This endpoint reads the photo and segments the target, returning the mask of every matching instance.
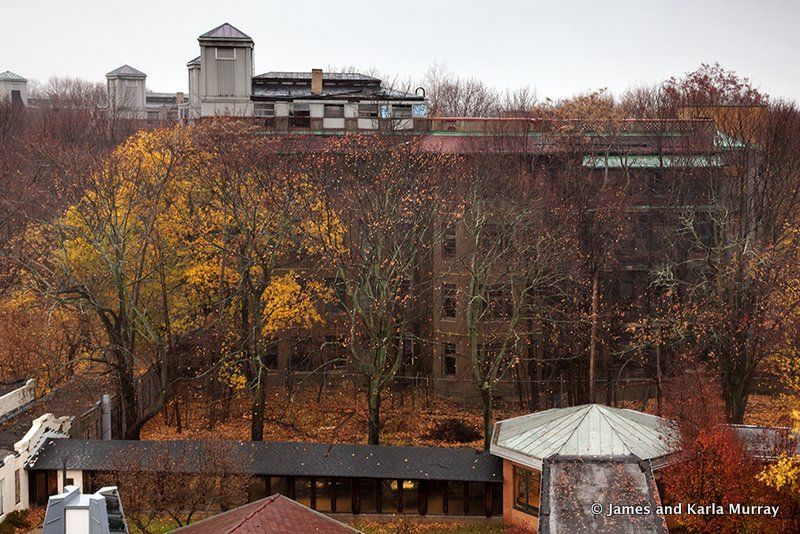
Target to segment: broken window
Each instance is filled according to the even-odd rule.
[[[443,284],[442,289],[442,317],[446,319],[454,319],[456,316],[456,286],[453,284]]]
[[[309,104],[305,103],[290,103],[289,108],[289,123],[291,127],[302,128],[310,128],[310,111]]]
[[[359,103],[358,108],[359,118],[378,119],[378,104],[369,104]]]
[[[344,104],[324,104],[324,118],[344,118]]]

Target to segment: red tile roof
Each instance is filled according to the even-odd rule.
[[[358,531],[290,499],[279,494],[276,494],[193,524],[178,530],[183,533],[248,534],[281,533],[291,534],[330,533],[351,534]]]

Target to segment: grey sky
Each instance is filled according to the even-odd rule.
[[[773,95],[800,99],[800,31],[800,2],[795,0],[482,0],[404,0],[397,2],[358,0],[209,1],[205,0],[129,0],[124,2],[89,0],[0,0],[0,69],[43,81],[53,75],[69,75],[100,81],[106,72],[126,63],[146,72],[148,88],[159,91],[187,90],[186,62],[198,54],[197,36],[226,20],[255,39],[255,73],[273,70],[309,70],[314,67],[351,65],[406,77],[420,77],[433,61],[445,62],[453,72],[479,78],[500,88],[533,85],[540,98],[555,98],[603,86],[615,91],[695,69],[702,62],[717,62],[753,79],[757,86]]]

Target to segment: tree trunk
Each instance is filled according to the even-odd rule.
[[[730,378],[727,382],[727,387],[724,388],[723,394],[725,405],[726,415],[729,423],[734,424],[742,424],[744,421],[744,417],[749,394],[749,385],[745,385],[745,380],[739,379],[735,379],[731,382]]]
[[[660,344],[655,347],[656,365],[656,388],[657,410],[657,414],[660,418],[663,413],[663,408],[662,404],[663,400],[662,381],[661,356],[661,348]]]
[[[380,441],[380,392],[373,384],[368,383],[367,391],[368,401],[368,444],[373,445],[378,445]]]
[[[257,373],[258,378],[256,382],[253,401],[251,407],[251,441],[263,441],[265,415],[264,417],[266,394],[266,375],[263,370],[263,366],[260,364]]]
[[[135,381],[132,369],[126,364],[119,365],[126,360],[123,354],[119,353],[114,356],[117,361],[117,377],[119,393],[123,408],[124,426],[125,430],[124,433],[125,439],[132,440],[139,440],[141,427],[138,408],[138,398]]]
[[[595,403],[595,385],[596,363],[597,342],[598,314],[599,270],[596,270],[593,277],[592,286],[591,323],[590,343],[589,366],[589,403]]]
[[[481,389],[482,402],[483,406],[483,422],[484,444],[484,450],[488,451],[490,447],[492,432],[493,404],[492,393],[492,388],[485,384]]]

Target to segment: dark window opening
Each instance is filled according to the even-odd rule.
[[[325,336],[325,345],[324,349],[325,361],[330,363],[330,366],[337,368],[343,367],[346,363],[346,354],[345,337],[342,335],[329,335],[331,334]]]
[[[312,360],[311,355],[308,349],[308,344],[304,342],[296,342],[292,348],[291,360],[290,364],[293,371],[310,371],[311,369]]]
[[[452,319],[456,317],[456,286],[453,284],[444,284],[442,287],[442,317],[445,318]]]
[[[456,343],[443,343],[443,373],[447,376],[452,376],[456,374]]]
[[[289,106],[289,123],[291,127],[300,128],[310,128],[310,111],[309,104],[291,103]]]
[[[324,118],[344,118],[344,104],[325,104],[324,107]]]
[[[275,370],[278,368],[278,342],[269,342],[266,348],[266,352],[264,360],[264,364],[268,369]]]
[[[442,253],[444,258],[453,258],[456,254],[456,227],[453,223],[444,226],[443,232]]]

